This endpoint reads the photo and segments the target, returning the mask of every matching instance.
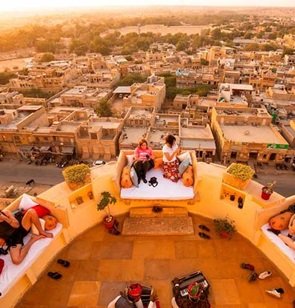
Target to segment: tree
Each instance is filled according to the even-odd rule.
[[[9,72],[1,72],[0,75],[0,84],[3,85],[7,84],[11,78],[13,78],[17,77],[16,74]]]
[[[101,117],[111,117],[113,113],[112,112],[110,104],[109,104],[107,99],[102,99],[99,103],[96,109],[96,113]]]
[[[208,61],[205,59],[201,58],[200,63],[201,65],[208,66],[209,65],[209,61]]]
[[[41,64],[43,62],[49,62],[54,60],[55,58],[53,54],[51,53],[44,53],[41,58],[40,60]]]
[[[147,77],[146,75],[142,75],[138,73],[129,73],[115,85],[116,87],[121,86],[130,86],[134,83],[141,83],[146,81]]]

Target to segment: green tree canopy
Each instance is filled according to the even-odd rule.
[[[96,108],[96,113],[101,117],[108,117],[112,116],[113,113],[112,112],[110,104],[109,104],[107,99],[102,99],[99,103],[97,107]]]

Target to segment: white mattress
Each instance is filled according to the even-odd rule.
[[[46,248],[53,240],[53,238],[45,238],[37,241],[32,245],[27,255],[20,265],[14,265],[11,260],[9,253],[6,255],[0,255],[0,258],[4,260],[5,264],[2,272],[0,275],[0,291],[3,297],[9,290],[24,274],[31,266],[35,260],[39,257]],[[50,231],[55,237],[61,232],[62,228],[62,224],[58,223],[55,229]],[[24,239],[25,244],[28,241],[31,235],[29,233]]]
[[[267,230],[267,229],[271,228],[270,227],[268,223],[264,225],[261,228],[264,234],[269,238],[271,242],[277,246],[289,259],[295,263],[295,250],[290,248],[276,235],[274,233]],[[281,231],[281,234],[287,235],[288,233],[288,229]]]
[[[121,188],[121,199],[134,199],[157,200],[185,200],[194,198],[194,192],[193,187],[187,187],[183,185],[182,180],[180,180],[176,183],[164,178],[163,174],[161,169],[153,169],[148,172],[146,178],[148,182],[151,177],[156,177],[159,184],[155,187],[151,186],[150,187],[148,183],[146,184],[141,181],[138,188],[134,186],[130,188]]]

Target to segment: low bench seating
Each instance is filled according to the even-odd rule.
[[[0,255],[0,258],[4,259],[5,264],[2,272],[0,275],[0,307],[14,307],[14,306],[21,295],[32,285],[36,282],[38,277],[52,259],[67,243],[65,236],[63,234],[64,228],[69,226],[66,210],[56,207],[54,203],[40,198],[30,197],[35,202],[50,210],[51,215],[55,216],[58,221],[57,225],[54,229],[50,231],[54,236],[53,238],[47,238],[41,239],[34,243],[22,263],[18,265],[12,263],[9,253],[6,255]],[[7,207],[10,211],[14,211],[18,209],[22,198],[22,195]],[[28,241],[31,235],[30,233],[24,238],[24,242]]]
[[[127,155],[130,155],[134,153],[134,151],[122,150],[119,156],[116,169],[116,173],[115,184],[118,191],[119,196],[123,199],[134,200],[169,200],[173,201],[182,200],[190,200],[195,199],[196,195],[197,161],[194,153],[190,151],[192,162],[194,182],[193,186],[187,187],[183,185],[182,180],[180,180],[176,183],[164,178],[163,175],[162,169],[153,169],[147,172],[147,177],[148,182],[151,177],[156,177],[158,181],[158,185],[155,187],[149,185],[142,182],[142,180],[138,187],[133,186],[130,188],[122,188],[120,185],[120,180],[123,169],[127,164]],[[162,151],[158,150],[154,150],[154,154],[156,158],[162,157]]]
[[[277,236],[271,232],[266,230],[270,227],[269,226],[268,222],[270,218],[277,214],[286,209],[291,205],[295,203],[295,196],[286,198],[284,202],[278,205],[267,208],[261,209],[257,211],[256,220],[256,227],[257,232],[254,241],[258,249],[259,249],[280,269],[289,280],[290,286],[295,286],[295,251],[284,244],[282,240]],[[287,230],[285,230],[281,233],[287,234]]]

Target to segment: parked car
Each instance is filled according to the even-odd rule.
[[[97,166],[106,164],[107,163],[103,160],[97,160],[93,162],[93,166]]]

